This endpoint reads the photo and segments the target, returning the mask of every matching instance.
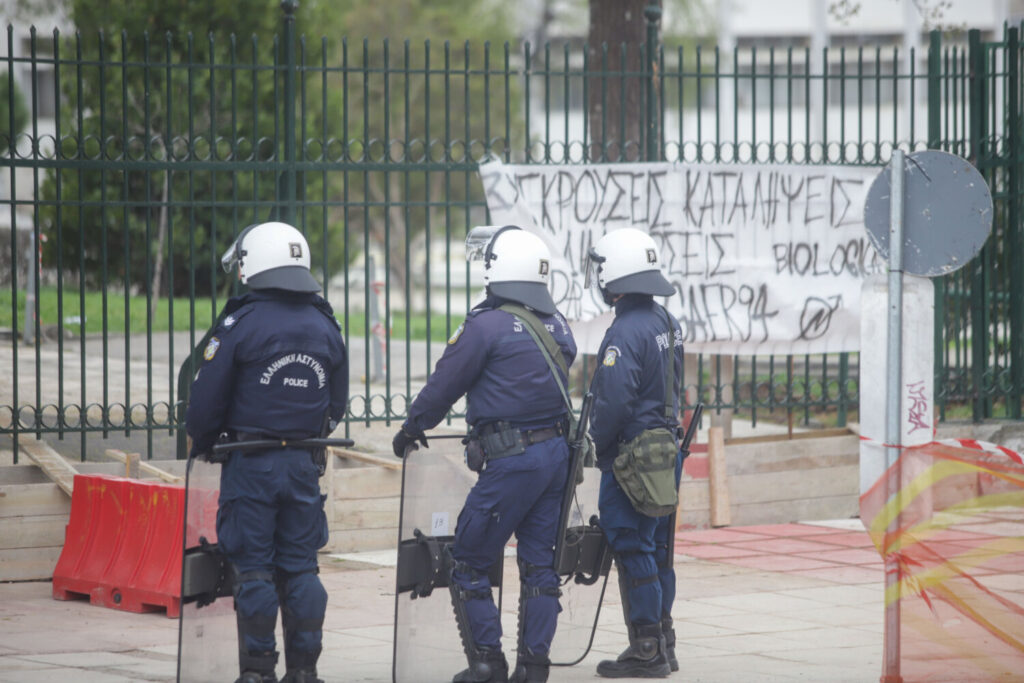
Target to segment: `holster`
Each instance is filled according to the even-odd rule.
[[[487,430],[478,437],[480,444],[487,461],[524,453],[526,448],[526,443],[522,431],[503,422],[497,422],[495,427]]]

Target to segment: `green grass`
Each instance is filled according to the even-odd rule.
[[[40,323],[45,329],[56,327],[62,314],[65,330],[73,334],[81,332],[78,319],[81,314],[81,301],[78,291],[64,291],[62,313],[58,314],[58,290],[54,287],[43,287],[38,298]],[[101,292],[88,292],[84,294],[85,330],[87,334],[103,333],[103,296]],[[125,333],[125,296],[121,293],[107,293],[107,334],[118,335]],[[131,333],[147,333],[148,305],[145,296],[129,296],[128,301]],[[189,331],[191,318],[189,298],[174,298],[173,303],[173,330]],[[171,327],[168,311],[169,303],[165,297],[157,301],[156,313],[152,319],[152,332],[167,332]],[[210,300],[200,299],[195,302],[195,326],[201,332],[205,331],[213,319]],[[12,328],[11,289],[0,287],[0,328]],[[448,337],[444,312],[432,312],[430,335],[433,341],[445,341]],[[411,339],[424,341],[427,337],[427,316],[418,312],[410,317]],[[361,312],[353,312],[348,315],[349,334],[353,337],[363,337],[365,330],[365,315]],[[392,339],[405,340],[406,318],[404,312],[392,311]],[[25,291],[19,291],[17,304],[18,330],[25,330]],[[462,315],[453,312],[451,326],[453,331],[463,319]],[[336,309],[337,318],[344,324],[344,312]],[[217,303],[223,305],[223,299]]]
[[[72,333],[78,333],[80,329],[79,319],[82,314],[82,298],[77,291],[65,291],[62,303],[64,309],[58,314],[59,295],[56,287],[43,287],[39,293],[38,302],[40,325],[49,328],[57,325],[60,317],[64,318],[64,327]],[[102,292],[85,292],[84,300],[85,333],[90,334],[103,332],[103,318],[104,302]],[[106,299],[107,318],[106,322],[108,334],[123,334],[126,328],[125,319],[125,297],[123,293],[108,293]],[[128,301],[131,333],[145,333],[147,328],[148,305],[145,296],[129,296]],[[173,329],[177,331],[188,331],[190,323],[190,303],[188,298],[173,299]],[[156,311],[152,321],[152,331],[165,332],[170,329],[169,302],[165,297],[157,301]],[[8,287],[0,290],[0,327],[12,328],[11,291]],[[196,328],[205,330],[213,319],[210,300],[196,300],[195,305]],[[18,291],[17,313],[19,330],[25,330],[25,291]]]

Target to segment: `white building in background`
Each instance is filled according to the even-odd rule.
[[[881,0],[699,0],[699,8],[682,11],[675,0],[664,0],[663,38],[666,46],[665,78],[680,70],[675,46],[685,41],[716,45],[720,81],[702,77],[700,109],[691,97],[682,106],[666,100],[664,126],[668,160],[696,160],[699,144],[724,141],[723,160],[779,160],[787,145],[796,145],[797,161],[822,159],[821,141],[833,141],[828,157],[838,162],[873,158],[877,141],[922,142],[927,136],[926,80],[928,31],[933,28],[945,30],[944,45],[965,44],[967,29],[981,29],[984,40],[1001,39],[1004,24],[1017,25],[1024,19],[1024,0]],[[522,0],[523,40],[581,45],[586,39],[588,16],[585,3],[578,0]],[[546,113],[541,96],[532,97],[531,121],[538,122],[530,133],[544,135],[549,142],[583,139],[586,104],[580,92],[571,97],[568,112],[559,104]],[[703,49],[702,72],[714,67],[715,50]],[[693,84],[695,67],[691,50],[682,69]],[[828,56],[827,87],[821,81],[825,48]],[[862,148],[851,142],[840,152],[834,141],[866,141]],[[893,79],[893,73],[910,74],[913,67],[914,89],[907,78]],[[582,52],[576,49],[574,69],[582,68]],[[539,79],[534,79],[533,88],[544,88]],[[876,79],[884,85],[875,91]],[[749,144],[761,143],[755,152]]]

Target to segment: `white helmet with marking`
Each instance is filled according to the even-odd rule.
[[[224,270],[228,273],[237,265],[241,282],[253,289],[277,289],[300,292],[317,292],[321,288],[310,272],[310,257],[308,244],[302,233],[292,226],[281,222],[268,222],[252,225],[244,229],[221,259]]]
[[[543,314],[552,315],[557,311],[548,288],[550,273],[550,252],[541,238],[514,225],[504,226],[478,226],[467,235],[467,260],[483,259],[485,265],[484,280],[488,288],[493,295],[521,303]]]
[[[606,234],[592,247],[588,256],[587,287],[594,278],[606,299],[611,295],[620,295],[633,293],[660,296],[669,296],[675,294],[675,289],[660,271],[660,255],[656,244],[648,233],[634,228],[622,228]]]

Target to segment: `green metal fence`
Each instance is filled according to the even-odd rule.
[[[244,225],[276,216],[302,226],[316,255],[314,268],[341,320],[354,365],[348,423],[398,420],[472,302],[476,286],[458,252],[468,228],[488,221],[476,166],[492,156],[513,164],[643,160],[884,165],[896,145],[909,151],[935,146],[969,157],[987,175],[997,204],[994,235],[977,262],[937,283],[937,398],[944,418],[1020,417],[1022,360],[1020,43],[1016,27],[993,43],[972,32],[968,43],[946,45],[932,33],[925,69],[892,47],[833,48],[818,55],[801,48],[754,48],[725,53],[709,46],[660,45],[653,12],[646,44],[615,46],[451,44],[443,41],[313,40],[297,36],[287,8],[280,38],[269,42],[234,36],[31,35],[27,53],[16,49],[13,28],[8,28],[6,66],[11,87],[16,70],[30,75],[28,128],[13,138],[2,158],[8,181],[1,207],[11,224],[9,281],[0,300],[0,326],[11,329],[0,410],[0,434],[77,438],[83,459],[99,437],[145,435],[147,456],[178,432],[190,373],[187,361],[236,284],[218,268],[219,255]],[[856,353],[802,357],[699,357],[688,367],[686,399],[758,419],[845,423],[858,400]],[[586,358],[573,381],[577,390],[590,371]],[[50,91],[40,91],[39,70],[51,72]],[[12,129],[16,116],[13,96],[4,115]],[[49,125],[40,108],[46,100],[56,109]],[[604,115],[587,114],[600,101]]]

